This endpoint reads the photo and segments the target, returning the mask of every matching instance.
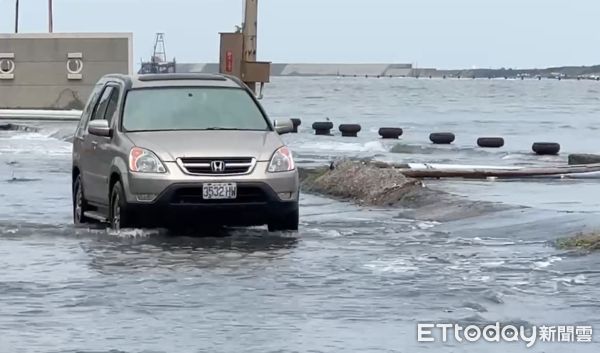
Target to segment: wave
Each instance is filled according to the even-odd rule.
[[[75,130],[73,126],[56,128],[40,127],[17,123],[5,123],[0,125],[0,131],[15,132],[18,133],[9,137],[13,139],[23,139],[38,140],[46,138],[50,138],[68,142],[72,142]],[[20,135],[18,132],[25,133]]]
[[[5,131],[13,131],[32,132],[38,132],[40,128],[19,124],[9,123],[7,124],[0,124],[0,130]]]
[[[480,155],[501,154],[507,152],[498,150],[492,151],[474,147],[470,148],[462,147],[449,146],[433,145],[411,145],[400,143],[398,143],[391,148],[389,152],[393,153],[404,154],[438,154],[445,153],[443,154],[454,153],[464,153],[469,154]]]
[[[414,273],[419,271],[419,267],[414,263],[404,259],[389,259],[385,260],[376,260],[368,263],[364,265],[364,267],[378,274],[387,273],[401,274],[402,273]]]
[[[25,178],[13,177],[7,180],[8,183],[18,183],[33,182],[42,180],[43,179],[35,178]]]
[[[71,153],[72,149],[72,145],[68,139],[59,139],[52,136],[58,130],[48,131],[44,131],[40,129],[35,132],[24,130],[10,131],[6,134],[2,134],[0,140],[0,154],[28,154],[33,155],[37,154],[54,155],[63,155]]]
[[[387,152],[386,147],[379,141],[372,141],[364,143],[333,142],[324,142],[307,142],[301,143],[293,147],[296,150],[308,150],[313,151],[320,150],[336,152]]]
[[[49,134],[48,137],[52,138],[71,143],[73,142],[74,134],[74,132],[72,131],[59,130]]]

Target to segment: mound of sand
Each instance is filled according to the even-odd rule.
[[[478,216],[486,213],[508,209],[510,206],[487,202],[476,202],[454,195],[429,189],[419,180],[405,177],[397,169],[381,163],[373,163],[366,161],[359,161],[343,160],[330,167],[301,170],[302,190],[306,192],[316,193],[354,202],[363,206],[397,207],[401,217],[424,220],[441,221],[446,221]]]
[[[334,169],[326,168],[313,169],[302,178],[304,189],[310,192],[315,192],[350,200],[360,204],[378,206],[391,206],[395,204],[413,189],[422,189],[421,181],[407,178],[395,169],[391,168],[379,168],[369,163],[363,162],[344,161],[335,165]]]
[[[572,250],[579,250],[600,251],[600,234],[578,234],[572,237],[558,240],[556,246],[561,249]]]

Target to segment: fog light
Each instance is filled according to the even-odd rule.
[[[154,194],[137,194],[136,197],[138,201],[143,202],[149,202],[153,201],[156,197],[158,195]]]
[[[288,192],[286,193],[278,193],[278,197],[282,200],[288,200],[292,199],[293,195],[293,193]]]

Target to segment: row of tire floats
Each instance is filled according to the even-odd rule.
[[[536,142],[532,144],[532,151],[539,155],[558,155],[561,148],[560,144],[553,142]],[[450,132],[434,132],[429,135],[429,139],[433,144],[444,145],[452,144],[456,139],[455,134]],[[481,137],[477,139],[477,145],[482,148],[499,148],[503,147],[505,142],[502,137]],[[331,121],[325,121],[323,122],[315,122],[311,125],[316,135],[327,136],[332,136],[331,130],[335,127]],[[360,124],[340,124],[338,128],[343,137],[357,137],[362,128]],[[378,133],[382,139],[398,139],[403,133],[403,129],[395,127],[383,127],[378,130]],[[301,124],[301,120],[296,118],[291,119],[294,126],[294,132],[298,132],[298,128]]]

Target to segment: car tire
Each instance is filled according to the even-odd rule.
[[[378,132],[380,136],[384,139],[398,139],[403,133],[403,129],[401,128],[397,128],[381,127]]]
[[[110,198],[109,219],[110,225],[113,230],[119,230],[123,228],[131,228],[134,226],[132,217],[128,210],[128,206],[124,191],[121,182],[117,181],[114,185],[111,191]]]
[[[73,194],[72,198],[73,202],[73,216],[74,224],[77,225],[87,224],[92,222],[92,220],[83,214],[90,209],[85,199],[83,191],[83,187],[81,179],[81,176],[78,175],[73,183],[73,188],[72,186]]]
[[[338,128],[340,132],[341,132],[343,137],[357,137],[358,132],[362,131],[361,130],[361,126],[358,124],[340,124]]]
[[[289,120],[291,120],[293,125],[293,133],[297,133],[298,132],[298,128],[301,124],[301,119],[295,118],[293,118]]]
[[[538,155],[558,155],[560,151],[561,147],[560,144],[551,142],[537,142],[532,145],[532,150]]]
[[[442,133],[434,133],[430,134],[430,140],[435,144],[450,144],[455,141],[455,135],[452,133],[444,132],[440,132]]]
[[[295,210],[288,213],[280,217],[276,220],[269,222],[268,227],[268,232],[285,231],[297,231],[299,227],[299,211],[297,207]]]
[[[327,122],[313,122],[312,127],[315,131],[315,135],[331,135],[331,134],[330,130],[333,129],[333,123],[329,121],[325,121]]]
[[[477,144],[479,147],[486,148],[499,148],[504,146],[504,139],[501,137],[481,137],[477,139]]]

